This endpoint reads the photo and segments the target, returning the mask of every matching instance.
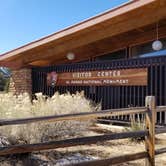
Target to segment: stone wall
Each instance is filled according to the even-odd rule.
[[[19,94],[27,92],[28,93],[31,95],[32,93],[32,84],[31,73],[31,69],[25,68],[24,69],[14,70],[12,70],[12,75],[10,81],[9,88],[9,92],[11,92],[16,95],[20,95]]]

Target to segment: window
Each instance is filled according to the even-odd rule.
[[[153,41],[140,45],[132,47],[131,50],[131,56],[134,57],[147,57],[158,56],[162,56],[166,55],[166,39],[160,39],[161,43],[162,41],[163,47],[160,51],[156,51],[152,49],[152,45]]]
[[[122,50],[121,50],[114,52],[102,55],[103,56],[96,57],[95,61],[107,61],[119,59],[123,59],[126,58],[126,50],[124,49]]]

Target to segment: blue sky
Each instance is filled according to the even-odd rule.
[[[127,2],[127,0],[1,0],[0,9],[0,54],[23,45],[30,42],[65,28],[88,18],[96,15],[106,10],[108,10],[121,4]]]

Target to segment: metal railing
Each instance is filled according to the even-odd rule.
[[[42,67],[41,68],[37,67],[32,69],[32,79],[33,93],[41,92],[45,95],[51,96],[57,91],[62,94],[67,92],[76,93],[76,91],[84,91],[86,97],[92,100],[96,103],[101,103],[103,110],[112,109],[132,107],[141,107],[145,105],[144,97],[149,96],[156,96],[156,103],[159,107],[159,105],[166,105],[166,56],[161,56],[163,57],[158,57],[144,58],[121,60],[102,62],[93,62],[85,63],[67,64],[54,66]],[[46,83],[46,79],[47,73],[54,71],[58,73],[61,72],[75,72],[84,71],[103,70],[130,69],[133,68],[148,68],[148,86],[63,86],[49,87]],[[157,124],[166,124],[166,113],[161,111],[157,113]]]

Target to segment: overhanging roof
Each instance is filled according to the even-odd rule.
[[[84,46],[87,46],[92,43],[98,41],[118,35],[129,31],[138,28],[154,23],[158,20],[166,18],[166,0],[134,0],[121,6],[106,12],[75,25],[53,34],[38,40],[30,43],[14,50],[8,52],[4,54],[0,55],[0,65],[15,68],[25,67],[25,66],[41,64],[41,66],[44,65],[51,64],[51,61],[57,62],[57,64],[60,60],[65,62],[66,60],[65,54],[70,51],[75,51],[75,50]],[[94,50],[89,49],[90,52]]]

